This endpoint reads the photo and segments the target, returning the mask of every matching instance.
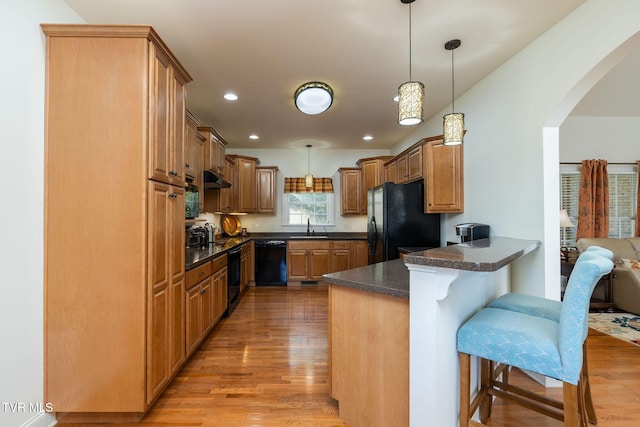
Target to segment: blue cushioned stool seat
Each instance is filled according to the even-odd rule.
[[[539,373],[557,379],[561,379],[563,369],[558,346],[558,322],[517,312],[494,308],[484,308],[477,313],[459,329],[457,339],[458,351]],[[577,385],[577,378],[574,378],[572,383]]]
[[[584,427],[587,421],[595,424],[595,414],[589,414],[592,404],[584,371],[587,367],[583,363],[583,350],[588,328],[588,310],[590,297],[598,280],[613,269],[613,262],[602,254],[593,253],[580,256],[569,280],[563,302],[551,302],[542,298],[522,296],[506,296],[501,300],[505,307],[514,306],[514,310],[490,306],[477,312],[458,329],[457,344],[460,363],[460,426],[468,426],[475,411],[480,408],[480,419],[485,424],[490,416],[492,396],[513,400],[531,409],[563,421],[567,427]],[[508,383],[508,366],[515,367],[563,381],[563,403],[538,395]],[[470,356],[477,356],[481,362],[480,367],[481,389],[470,402]],[[526,310],[538,315],[527,314]]]

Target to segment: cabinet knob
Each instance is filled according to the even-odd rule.
[[[201,296],[202,295],[206,293],[206,289],[202,289],[200,292]]]
[[[167,173],[171,176],[176,176],[179,174],[176,171],[172,170],[171,170]]]
[[[188,168],[190,168],[191,167],[189,163],[187,163],[184,165]]]
[[[169,197],[173,199],[177,198],[178,195],[175,193],[171,193],[170,192]]]

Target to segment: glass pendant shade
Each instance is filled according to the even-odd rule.
[[[403,125],[415,125],[421,123],[423,120],[424,94],[424,85],[418,81],[409,81],[402,84],[398,90],[399,99],[398,104],[398,124]]]
[[[305,186],[306,188],[310,188],[313,187],[313,175],[311,174],[306,174],[305,177]]]
[[[464,113],[450,113],[443,116],[443,145],[458,145],[463,143],[464,131]]]

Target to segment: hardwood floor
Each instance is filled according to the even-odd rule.
[[[288,426],[346,426],[337,416],[337,403],[328,396],[327,336],[328,322],[326,287],[306,286],[301,288],[269,287],[249,288],[231,317],[220,322],[141,422],[131,426],[202,426],[233,427],[256,426],[265,427]],[[589,366],[592,390],[600,427],[621,427],[640,426],[640,347],[591,330],[588,340]],[[562,423],[514,405],[496,400],[489,427],[560,427]],[[514,383],[535,385],[532,380],[516,371],[511,378]],[[561,388],[546,389],[549,395],[560,397]]]

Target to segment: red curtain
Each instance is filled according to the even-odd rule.
[[[637,173],[638,179],[637,192],[636,205],[637,203],[636,212],[636,218],[635,222],[636,224],[635,231],[635,235],[636,237],[640,237],[640,160],[637,160]]]
[[[299,193],[310,192],[316,192],[333,193],[332,178],[313,178],[313,187],[305,187],[305,177],[297,178],[293,178],[285,177],[284,186],[284,193],[295,192]]]
[[[576,240],[585,237],[608,237],[609,229],[609,196],[607,166],[607,160],[583,160],[582,165],[578,206],[578,223],[576,235]]]

